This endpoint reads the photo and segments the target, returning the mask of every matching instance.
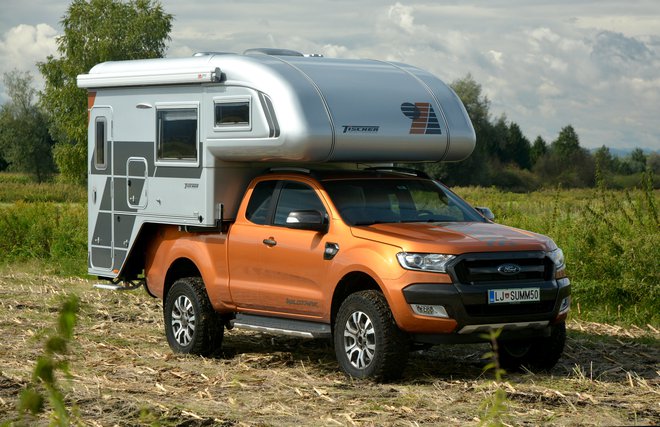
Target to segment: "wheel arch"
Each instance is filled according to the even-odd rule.
[[[186,257],[179,257],[171,263],[167,271],[163,285],[163,301],[165,301],[167,294],[174,283],[179,279],[186,277],[202,277],[200,270],[192,260]]]
[[[331,304],[331,325],[334,325],[337,314],[342,303],[348,296],[356,292],[367,290],[374,290],[383,294],[383,291],[376,280],[373,277],[366,273],[361,271],[355,271],[344,275],[335,288],[333,294]]]

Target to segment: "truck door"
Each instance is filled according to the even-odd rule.
[[[89,263],[90,270],[99,271],[108,271],[112,269],[114,254],[113,243],[114,179],[112,151],[113,147],[112,124],[112,111],[111,107],[95,106],[90,111],[90,124],[88,128],[88,162],[88,241]]]
[[[321,317],[326,309],[323,297],[325,277],[331,261],[324,260],[325,245],[329,235],[314,231],[290,229],[285,226],[288,213],[294,210],[317,210],[326,215],[327,210],[314,190],[308,184],[292,181],[261,181],[254,189],[247,212],[248,220],[238,220],[233,226],[229,245],[230,287],[232,298],[239,307],[275,315],[282,313],[297,314],[307,317]]]

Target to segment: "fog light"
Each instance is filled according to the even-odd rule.
[[[558,315],[562,315],[568,312],[570,308],[571,300],[571,296],[564,298],[561,303]]]
[[[411,304],[411,308],[415,314],[426,316],[444,318],[450,318],[444,306],[440,305]]]

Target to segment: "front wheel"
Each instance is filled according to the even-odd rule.
[[[560,358],[564,348],[566,339],[566,327],[564,322],[552,326],[551,336],[520,341],[505,341],[499,343],[499,358],[500,364],[503,368],[511,370],[518,370],[523,366],[535,371],[549,371],[555,366]]]
[[[213,308],[208,298],[202,278],[190,277],[177,280],[167,294],[164,306],[164,313],[165,329],[168,343],[174,352],[201,355],[208,355],[221,346],[224,331],[224,327],[219,317]]]
[[[408,338],[397,326],[387,303],[383,295],[377,291],[369,290],[357,292],[348,296],[341,305],[336,318],[334,328],[334,344],[336,356],[340,366],[348,375],[359,378],[372,378],[383,381],[399,378],[403,372],[408,354]]]

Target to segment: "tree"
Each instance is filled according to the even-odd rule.
[[[543,138],[539,135],[535,140],[530,150],[530,160],[532,165],[536,164],[539,158],[546,154],[548,150],[547,144]]]
[[[647,156],[646,156],[641,148],[635,148],[629,155],[627,161],[629,163],[632,173],[639,173],[645,171],[646,167],[647,160]]]
[[[647,168],[654,174],[660,174],[660,153],[654,152],[653,152],[649,154],[647,161]]]
[[[487,97],[482,95],[482,88],[469,73],[467,76],[451,83],[452,88],[465,106],[476,133],[476,146],[472,154],[465,160],[459,162],[424,164],[423,169],[430,175],[441,179],[450,185],[489,185],[489,173],[486,164],[487,155],[486,144],[491,140],[492,126],[489,121],[489,112],[490,102]]]
[[[551,185],[560,185],[566,187],[584,187],[593,186],[595,181],[595,167],[594,160],[588,151],[579,145],[579,138],[572,125],[567,125],[560,132],[557,139],[552,143],[548,152],[538,159],[533,170],[544,183]]]
[[[570,124],[561,129],[557,139],[552,144],[550,148],[554,153],[558,155],[560,159],[567,159],[573,155],[575,152],[580,151],[579,138],[575,130]]]
[[[65,179],[83,182],[86,176],[87,95],[85,89],[79,89],[76,84],[77,75],[88,72],[93,66],[101,62],[117,60],[154,58],[163,56],[171,27],[172,15],[165,13],[159,2],[150,0],[131,0],[125,3],[119,0],[73,0],[61,22],[65,33],[57,39],[59,58],[48,56],[47,61],[37,64],[45,79],[45,88],[40,101],[50,114],[49,131],[58,143],[54,157]]]
[[[515,123],[511,122],[508,127],[506,143],[503,152],[504,157],[506,157],[506,162],[512,162],[522,169],[531,169],[531,162],[530,155],[531,145],[528,139],[523,135],[519,126]]]
[[[3,74],[3,80],[10,99],[0,110],[0,149],[1,157],[7,161],[10,170],[30,174],[38,182],[42,182],[50,178],[55,170],[52,155],[52,140],[48,132],[46,117],[42,110],[36,105],[35,100],[36,91],[32,86],[33,79],[29,73],[15,70]]]

